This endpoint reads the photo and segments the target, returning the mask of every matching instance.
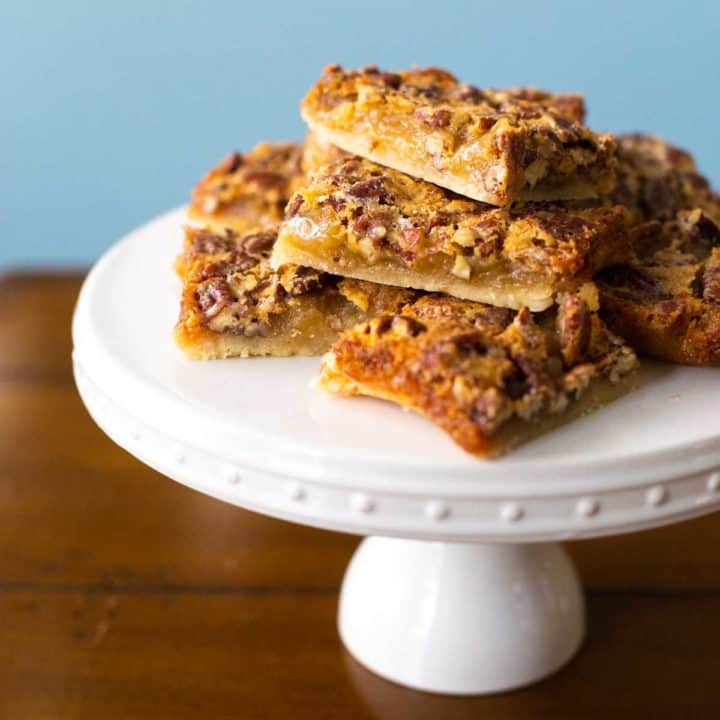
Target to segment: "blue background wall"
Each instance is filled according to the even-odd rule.
[[[250,148],[257,140],[300,137],[303,129],[297,114],[297,102],[327,62],[356,66],[375,62],[389,68],[434,64],[448,67],[467,80],[485,87],[528,83],[552,89],[583,89],[588,99],[592,126],[615,131],[643,129],[659,133],[695,152],[703,170],[720,185],[720,143],[717,138],[720,107],[720,2],[494,2],[366,2],[361,5],[314,0],[250,5],[224,0],[181,0],[67,1],[0,0],[0,266],[84,265],[95,259],[113,240],[137,224],[186,199],[189,189],[204,170],[232,149]]]

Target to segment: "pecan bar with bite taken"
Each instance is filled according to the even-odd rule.
[[[273,144],[261,143],[246,154],[235,152],[226,157],[218,166],[209,171],[193,190],[191,203],[188,209],[188,218],[200,225],[221,231],[227,228],[243,233],[256,228],[274,228],[281,219],[286,203],[302,179],[302,146],[295,143],[286,142]]]
[[[295,263],[344,276],[394,285],[441,292],[471,300],[515,308],[526,306],[535,311],[549,307],[557,292],[579,286],[601,268],[631,257],[625,231],[626,213],[622,207],[608,206],[586,207],[582,204],[530,204],[515,208],[499,208],[457,196],[453,192],[355,156],[316,171],[289,202],[273,254],[273,266]]]
[[[332,64],[300,104],[303,118],[319,137],[347,151],[436,184],[477,200],[501,206],[520,200],[555,200],[594,197],[613,189],[615,143],[611,135],[594,133],[583,125],[584,106],[582,97],[575,94],[553,94],[534,89],[482,90],[458,81],[451,73],[436,68],[414,69],[398,73],[382,72],[374,66],[351,72]]]
[[[180,317],[175,329],[176,342],[191,357],[197,359],[213,359],[241,356],[274,355],[321,355],[336,338],[339,332],[374,314],[399,311],[402,306],[417,296],[413,292],[356,280],[346,280],[307,268],[288,265],[275,270],[270,267],[269,259],[277,231],[265,230],[242,235],[228,228],[219,233],[207,228],[187,227],[185,231],[184,251],[176,264],[183,283]]]
[[[679,212],[675,218],[664,222],[650,222],[636,230],[637,257],[633,262],[607,268],[596,278],[601,294],[601,312],[608,325],[641,352],[677,363],[699,365],[720,365],[720,228],[700,209]]]
[[[345,395],[365,395],[391,401],[422,414],[443,429],[465,450],[481,457],[495,457],[542,433],[598,407],[630,390],[637,361],[635,354],[621,339],[610,333],[596,313],[597,294],[590,284],[577,293],[562,296],[558,308],[535,316],[526,308],[516,311],[434,295],[425,296],[399,313],[385,315],[363,322],[342,334],[323,359],[318,385],[328,391]]]

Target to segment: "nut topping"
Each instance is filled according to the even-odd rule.
[[[567,295],[560,301],[557,317],[557,327],[563,359],[568,366],[576,364],[585,357],[590,340],[591,328],[591,317],[589,309],[583,300],[577,295]]]
[[[217,315],[234,300],[227,284],[223,279],[216,277],[211,279],[197,289],[197,298],[198,304],[206,319],[211,319]]]

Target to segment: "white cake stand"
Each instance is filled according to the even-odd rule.
[[[369,536],[359,547],[345,575],[340,601],[339,628],[344,644],[358,660],[379,675],[419,690],[458,694],[497,692],[531,683],[555,671],[574,655],[584,636],[584,605],[578,576],[558,541],[632,531],[687,519],[720,508],[720,371],[646,364],[639,390],[606,408],[530,444],[504,460],[483,463],[463,453],[440,431],[419,417],[377,400],[332,398],[309,388],[318,359],[241,359],[207,363],[190,361],[174,346],[170,330],[177,316],[179,283],[170,266],[181,243],[182,209],[162,216],[131,234],[109,251],[89,274],[78,301],[73,328],[76,382],[86,406],[100,427],[117,443],[161,473],[209,495],[255,511],[309,525]]]

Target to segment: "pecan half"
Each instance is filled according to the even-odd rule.
[[[235,238],[233,234],[228,232],[227,236],[219,235],[208,230],[196,230],[192,236],[192,252],[199,254],[215,254],[221,252],[227,251],[235,247]]]
[[[470,417],[474,424],[478,426],[483,432],[490,434],[503,422],[512,411],[506,398],[495,388],[489,388],[482,393],[476,401],[470,412]]]
[[[563,359],[568,366],[574,365],[582,360],[587,353],[591,335],[591,314],[585,302],[576,295],[567,295],[562,299],[557,316],[557,330],[559,335]]]
[[[275,242],[276,236],[275,232],[270,231],[245,236],[242,241],[242,250],[249,255],[255,257],[268,256]]]
[[[294,195],[288,203],[285,209],[285,213],[284,214],[286,219],[289,219],[295,216],[298,212],[304,201],[303,195],[299,194]]]
[[[336,212],[340,212],[345,206],[347,204],[345,199],[340,196],[336,194],[331,194],[327,199],[327,204]]]
[[[197,302],[204,316],[207,320],[211,319],[217,315],[226,307],[233,302],[233,297],[229,287],[223,278],[216,277],[211,279],[199,287],[197,291]]]

